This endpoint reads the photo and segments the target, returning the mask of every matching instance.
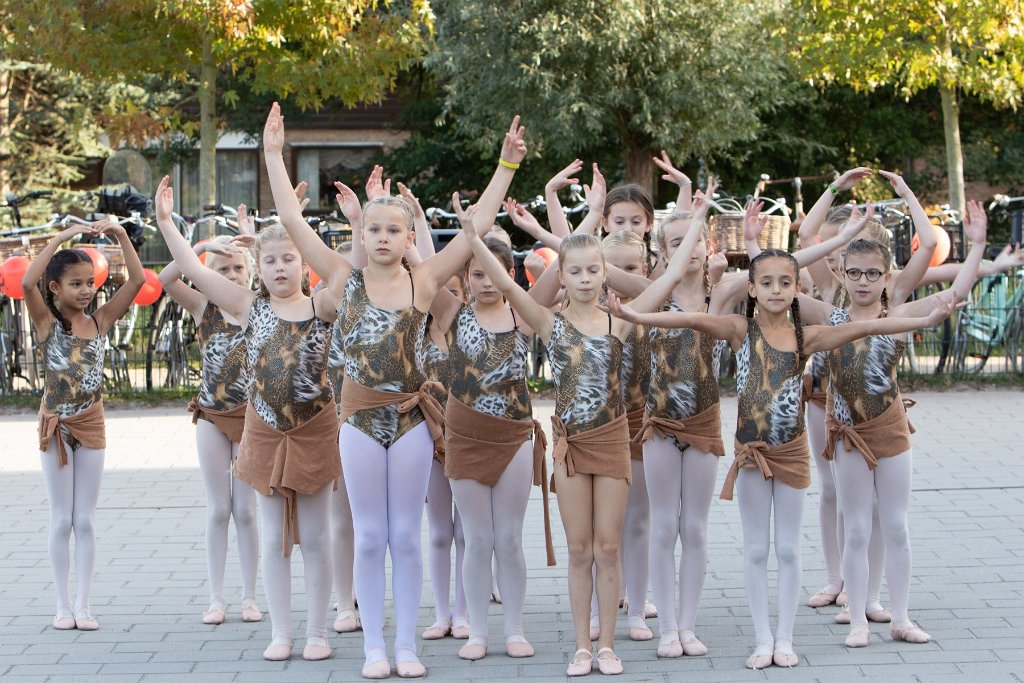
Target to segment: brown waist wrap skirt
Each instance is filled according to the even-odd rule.
[[[548,567],[556,564],[552,540],[548,494],[548,478],[546,456],[547,440],[539,422],[535,420],[514,420],[485,414],[466,405],[449,394],[445,414],[445,475],[451,479],[470,479],[491,487],[496,484],[523,443],[532,436],[533,440],[534,471],[533,484],[541,486]]]
[[[40,407],[38,425],[39,447],[41,452],[45,452],[52,437],[57,436],[58,463],[61,468],[67,466],[68,459],[63,440],[58,432],[59,426],[63,425],[77,441],[87,448],[105,449],[105,427],[103,406],[101,398],[85,410],[73,416],[62,417],[43,406]]]
[[[201,406],[197,398],[189,401],[187,405],[187,410],[192,413],[192,423],[196,424],[200,418],[206,418],[233,443],[240,443],[242,438],[244,428],[246,411],[248,403],[243,403],[233,408],[221,411]]]
[[[910,423],[906,411],[915,403],[898,395],[886,410],[874,418],[862,423],[851,426],[846,425],[837,420],[830,411],[826,418],[827,440],[822,456],[827,460],[833,460],[837,443],[841,438],[847,450],[859,450],[871,471],[878,465],[878,458],[896,456],[910,449],[911,445],[909,436],[916,431]]]
[[[720,404],[716,403],[696,415],[680,420],[649,416],[644,421],[641,429],[633,438],[632,442],[641,444],[656,434],[665,438],[672,435],[681,443],[692,445],[705,452],[724,457],[724,444],[721,437],[721,427]]]
[[[745,443],[735,442],[735,458],[727,474],[721,494],[721,499],[732,500],[735,481],[740,468],[759,468],[765,480],[773,478],[793,488],[800,489],[810,487],[810,459],[806,432],[802,432],[798,437],[787,443],[771,446],[762,441],[753,441]]]
[[[801,400],[806,403],[809,402],[824,408],[826,407],[827,391],[815,391],[812,389],[813,379],[810,374],[805,374],[803,380]]]
[[[262,419],[250,404],[247,408],[244,431],[237,460],[234,465],[234,475],[263,495],[280,494],[285,500],[282,545],[283,557],[290,557],[292,545],[300,543],[296,494],[310,495],[335,482],[342,472],[338,445],[338,424],[333,401],[323,407],[313,418],[285,432],[274,429]]]
[[[358,411],[379,408],[398,403],[398,413],[406,413],[416,407],[420,409],[428,426],[436,450],[444,447],[443,427],[444,423],[444,412],[440,404],[431,391],[445,391],[440,383],[428,380],[424,382],[416,392],[388,392],[375,389],[360,384],[346,375],[342,384],[341,398],[341,409],[338,417],[340,425],[345,423],[349,417]]]
[[[574,434],[568,435],[563,421],[556,415],[551,418],[554,441],[553,459],[565,463],[568,477],[578,473],[622,479],[631,484],[631,467],[629,453],[629,437],[628,420],[624,412],[616,418],[599,427]]]
[[[632,460],[643,461],[643,451],[642,442],[637,440],[638,437],[645,424],[645,408],[641,408],[627,412],[626,414],[630,438],[630,456]]]

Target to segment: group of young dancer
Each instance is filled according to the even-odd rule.
[[[165,177],[156,193],[157,223],[174,259],[160,274],[168,293],[197,320],[203,360],[199,395],[189,404],[207,500],[206,540],[211,602],[201,621],[219,625],[228,617],[224,580],[230,519],[235,521],[242,583],[240,618],[261,622],[255,587],[259,562],[272,631],[265,659],[288,660],[293,650],[291,551],[300,545],[306,586],[306,660],[330,658],[327,613],[333,587],[336,597],[335,632],[363,631],[365,678],[414,677],[427,673],[417,654],[416,629],[423,584],[421,525],[426,501],[436,618],[422,638],[463,638],[458,657],[477,661],[489,653],[488,611],[492,598],[502,603],[506,655],[534,656],[522,622],[527,580],[522,534],[532,485],[542,485],[548,562],[554,564],[547,505],[547,436],[533,416],[526,380],[528,341],[537,334],[547,351],[556,390],[551,487],[556,494],[568,551],[568,587],[576,644],[567,675],[623,672],[613,646],[618,608],[625,605],[632,640],[653,639],[645,619],[658,616],[657,657],[702,656],[709,648],[697,638],[697,612],[706,572],[708,519],[720,458],[726,454],[719,407],[718,361],[724,343],[736,356],[738,407],[733,459],[721,497],[737,496],[743,531],[744,583],[756,635],[747,668],[798,665],[792,631],[801,587],[800,528],[812,454],[820,477],[822,545],[829,580],[809,605],[846,604],[849,648],[869,645],[868,621],[891,621],[891,638],[917,644],[930,639],[907,615],[911,560],[907,519],[912,466],[911,429],[895,375],[907,332],[937,324],[967,297],[979,272],[987,236],[982,206],[971,202],[963,223],[971,247],[962,265],[927,269],[935,244],[928,218],[901,176],[882,172],[910,208],[922,244],[905,269],[894,272],[886,233],[870,214],[831,205],[872,170],[849,170],[830,185],[801,225],[801,251],[758,250],[759,204],[748,205],[743,225],[751,259],[748,270],[723,274],[709,247],[706,220],[713,180],[703,194],[664,156],[653,160],[680,189],[677,207],[655,231],[652,200],[635,185],[607,190],[595,164],[587,216],[574,232],[557,203],[557,191],[583,168],[577,160],[548,183],[550,233],[513,200],[505,203],[515,224],[558,249],[558,258],[527,292],[516,283],[508,237],[492,227],[527,149],[518,116],[505,133],[494,174],[474,206],[464,211],[454,197],[462,231],[434,254],[422,209],[404,185],[395,197],[377,169],[367,184],[368,202],[337,182],[339,207],[353,227],[352,250],[344,255],[327,247],[302,218],[304,186],[293,187],[284,161],[284,121],[275,103],[262,136],[266,165],[280,222],[257,233],[240,209],[241,236],[190,246],[170,220],[175,197]],[[56,234],[23,278],[28,309],[43,346],[47,373],[39,423],[40,451],[50,504],[49,550],[57,594],[56,629],[97,629],[88,605],[94,558],[93,522],[103,466],[102,360],[105,334],[144,283],[143,269],[122,228],[103,222]],[[93,264],[85,253],[59,246],[83,232],[114,234],[124,250],[129,279],[108,302],[94,310]],[[778,571],[776,626],[770,624],[768,570],[772,518]],[[390,553],[394,633],[390,658],[384,636],[386,553]],[[953,280],[949,291],[910,301],[909,296],[927,277]],[[69,600],[69,536],[75,534],[77,599]],[[986,272],[1019,264],[1020,255],[1006,250]],[[453,543],[457,546],[454,608],[450,605]],[[883,568],[891,608],[878,601]],[[310,268],[322,277],[316,291],[309,290]]]

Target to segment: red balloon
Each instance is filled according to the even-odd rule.
[[[314,270],[310,268],[308,272],[310,286],[310,290],[314,291],[320,281],[320,277],[318,275]]]
[[[541,256],[545,263],[546,268],[558,259],[558,253],[554,250],[548,247],[541,247],[534,250],[537,255]],[[528,271],[526,271],[526,277],[531,285],[535,284],[532,274]]]
[[[931,225],[937,239],[937,244],[932,256],[929,266],[934,268],[946,262],[951,250],[951,241],[948,233],[941,226]],[[920,238],[918,234],[914,234],[911,244],[912,253],[917,251],[920,246]]]
[[[198,256],[199,260],[205,265],[207,252],[203,251]],[[206,239],[200,241],[196,243],[196,247],[197,246],[210,242],[212,240]]]
[[[0,289],[7,296],[13,299],[20,300],[24,298],[24,293],[22,285],[22,280],[31,262],[26,256],[16,255],[8,258],[0,267]]]
[[[154,270],[146,268],[144,271],[146,281],[134,299],[134,303],[143,306],[148,306],[154,304],[159,298],[162,292],[162,285],[157,274]]]
[[[87,254],[93,262],[94,270],[94,285],[97,289],[103,286],[107,279],[109,271],[108,261],[104,255],[97,249],[93,247],[81,247],[79,249]]]

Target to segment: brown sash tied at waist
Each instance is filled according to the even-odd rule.
[[[577,472],[620,479],[624,479],[631,484],[631,467],[629,455],[629,437],[628,422],[625,412],[616,418],[601,426],[571,435],[567,434],[564,422],[556,414],[551,418],[554,441],[553,459],[565,463],[568,477],[574,476]]]
[[[633,438],[633,443],[643,443],[656,434],[664,438],[674,436],[679,442],[691,445],[705,452],[724,457],[724,444],[721,437],[721,425],[720,404],[716,402],[697,415],[679,420],[648,415],[640,431]]]
[[[87,409],[77,414],[66,417],[61,417],[44,406],[40,406],[38,425],[39,447],[41,452],[46,452],[50,439],[56,435],[57,439],[57,454],[59,467],[65,467],[69,462],[63,439],[58,432],[59,426],[63,425],[73,437],[85,447],[93,449],[105,449],[105,426],[102,399],[98,399]]]
[[[885,411],[873,418],[862,423],[850,426],[838,421],[830,411],[826,417],[827,438],[822,457],[828,460],[834,459],[836,443],[841,439],[847,450],[859,450],[870,470],[874,470],[878,463],[878,458],[896,456],[909,450],[911,446],[909,436],[916,431],[910,423],[905,411],[915,403],[898,395]]]
[[[246,409],[245,428],[233,474],[263,495],[280,494],[285,499],[282,543],[283,557],[290,557],[292,545],[300,543],[296,494],[310,495],[335,482],[342,472],[338,445],[338,425],[334,401],[326,405],[311,419],[285,432],[274,429],[263,420],[250,404]]]
[[[802,389],[801,400],[806,403],[812,403],[822,408],[826,407],[827,391],[815,391],[812,389],[813,379],[810,374],[805,374]]]
[[[233,443],[240,443],[243,435],[247,402],[226,410],[217,410],[201,406],[196,398],[192,398],[185,408],[192,413],[192,423],[196,424],[200,418],[206,418]]]
[[[548,496],[548,479],[546,455],[547,439],[538,420],[514,420],[485,414],[463,403],[449,393],[445,414],[445,475],[451,479],[471,479],[487,486],[495,486],[523,443],[533,436],[533,484],[542,487],[545,535],[548,567],[555,565]]]
[[[423,415],[436,448],[443,448],[444,410],[431,391],[445,391],[439,382],[426,380],[416,392],[390,392],[377,390],[358,383],[345,375],[341,392],[341,409],[338,423],[344,423],[355,413],[361,410],[374,409],[399,404],[397,408],[399,413],[407,413],[417,406]]]
[[[745,443],[735,442],[735,458],[727,474],[720,497],[724,500],[732,500],[735,482],[740,468],[759,468],[765,480],[773,478],[784,484],[797,489],[807,488],[810,484],[810,459],[806,431],[790,442],[769,447],[764,441],[753,441]]]
[[[630,456],[632,460],[643,461],[643,451],[642,442],[637,441],[637,437],[645,425],[645,408],[642,407],[626,413],[627,420],[630,438]]]

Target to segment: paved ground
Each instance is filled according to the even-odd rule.
[[[51,578],[46,552],[47,505],[34,442],[35,424],[30,415],[0,417],[0,491],[0,675],[5,683],[48,681],[145,681],[287,682],[359,680],[362,641],[358,634],[332,638],[336,658],[325,662],[264,662],[259,656],[269,639],[269,624],[241,624],[234,612],[222,627],[203,626],[198,618],[206,606],[202,484],[195,463],[192,428],[184,411],[109,411],[107,470],[98,517],[98,557],[92,609],[103,625],[98,633],[58,632],[48,626],[54,611]],[[633,643],[625,639],[626,621],[620,618],[618,650],[626,665],[623,681],[850,680],[874,677],[887,681],[1022,681],[1024,670],[1024,604],[1024,391],[915,394],[915,492],[911,508],[915,567],[912,588],[912,614],[936,639],[929,645],[897,644],[877,625],[870,648],[852,651],[841,645],[847,628],[831,623],[836,609],[799,608],[795,642],[802,659],[798,669],[751,672],[742,667],[754,638],[742,587],[740,529],[736,503],[715,500],[711,514],[709,570],[697,630],[712,652],[708,657],[658,661],[654,643]],[[559,679],[574,648],[566,591],[564,538],[555,517],[559,567],[545,568],[538,499],[528,513],[527,558],[530,569],[526,628],[538,654],[530,660],[512,660],[499,653],[472,665],[456,658],[457,641],[421,642],[421,654],[434,680]],[[803,554],[805,596],[824,581],[823,563],[817,553],[816,496],[813,486],[806,505]],[[296,578],[295,631],[303,634],[304,598]],[[228,593],[238,588],[233,547],[228,566]],[[429,585],[423,596],[422,628],[431,622]],[[722,401],[727,423],[735,414],[735,399]],[[491,633],[501,633],[499,609],[492,608]],[[551,403],[539,406],[546,419]]]

